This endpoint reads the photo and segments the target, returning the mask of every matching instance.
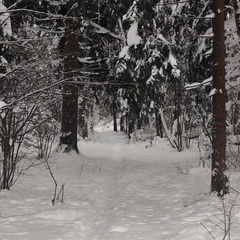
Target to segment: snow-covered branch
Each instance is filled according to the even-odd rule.
[[[209,85],[212,81],[212,77],[211,77],[207,79],[206,78],[203,82],[199,83],[201,82],[195,82],[190,84],[186,84],[185,87],[186,90],[190,90],[203,86]]]
[[[89,21],[90,25],[96,28],[98,30],[95,32],[102,34],[107,34],[113,37],[122,41],[124,41],[124,39],[120,36],[103,27],[96,23],[90,20]]]
[[[26,12],[38,14],[44,15],[48,17],[50,17],[51,21],[53,19],[64,19],[71,18],[75,19],[79,18],[75,16],[74,17],[70,16],[64,16],[60,14],[56,14],[43,12],[34,10],[21,8],[17,9],[13,9],[7,8],[9,9],[0,10],[0,14],[4,14],[14,12]],[[91,20],[88,21],[90,25],[97,29],[96,32],[102,34],[107,34],[113,37],[122,41],[124,41],[124,38],[119,35],[116,34],[107,29],[96,23]],[[47,19],[39,19],[39,20],[43,21]],[[47,20],[49,20],[48,18]]]

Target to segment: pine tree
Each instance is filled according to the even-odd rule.
[[[124,47],[120,53],[120,57],[118,62],[117,75],[118,81],[133,84],[126,88],[119,89],[119,99],[122,111],[122,117],[125,117],[128,124],[127,129],[128,134],[131,134],[135,127],[139,129],[145,125],[149,125],[149,116],[158,115],[159,109],[164,108],[169,104],[169,101],[175,101],[167,96],[166,92],[170,90],[175,91],[174,98],[181,92],[183,85],[180,81],[180,72],[177,66],[177,62],[172,51],[172,44],[166,40],[159,29],[162,23],[157,20],[157,7],[148,1],[136,1],[130,8],[126,14],[123,22],[126,27],[127,43],[128,45]],[[156,117],[157,121],[159,121],[159,117]],[[161,122],[157,125],[161,126]]]

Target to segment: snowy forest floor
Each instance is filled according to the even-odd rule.
[[[10,191],[0,191],[0,240],[126,240],[197,240],[224,239],[224,230],[228,225],[227,221],[231,219],[231,240],[240,240],[240,226],[239,196],[234,193],[229,194],[224,201],[209,193],[210,187],[210,168],[199,167],[199,161],[198,150],[193,148],[179,153],[170,147],[166,140],[159,139],[153,142],[152,147],[148,142],[142,143],[129,143],[123,133],[115,133],[109,130],[99,128],[92,141],[79,141],[80,155],[54,152],[48,161],[58,184],[58,193],[62,185],[64,185],[63,203],[59,203],[52,206],[51,202],[54,191],[54,183],[47,169],[43,164],[30,169],[17,182]],[[231,186],[237,188],[240,175],[238,172],[230,172]]]

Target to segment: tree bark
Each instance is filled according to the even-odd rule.
[[[155,112],[155,120],[156,132],[157,136],[161,137],[162,139],[163,137],[162,123],[161,118],[158,112],[156,110]]]
[[[135,122],[133,118],[131,117],[129,117],[128,126],[128,134],[129,140],[131,138],[131,134],[133,133],[135,129],[134,130],[135,124]]]
[[[212,147],[213,151],[212,156],[212,167],[211,190],[213,192],[217,192],[219,196],[223,196],[224,194],[228,193],[228,180],[225,174],[226,166],[226,121],[225,98],[225,54],[224,31],[224,0],[213,0],[213,11],[215,15],[213,19],[213,35],[214,33],[213,42],[213,89],[215,90],[215,94],[213,96],[213,110],[212,143]]]
[[[113,129],[116,133],[118,131],[117,126],[117,110],[116,99],[114,99],[112,105],[113,119]]]
[[[60,147],[64,147],[64,152],[69,152],[73,150],[79,153],[77,145],[77,136],[78,114],[78,89],[77,84],[72,83],[77,80],[78,72],[80,65],[78,60],[79,48],[79,37],[76,32],[75,24],[73,18],[66,18],[65,24],[64,45],[63,54],[64,76],[67,82],[63,86],[62,112],[62,123],[61,128]],[[68,17],[68,11],[71,7],[70,2],[66,9],[66,14]]]
[[[120,118],[120,131],[125,131],[124,122],[124,118],[122,115]]]
[[[88,112],[89,110],[87,106],[87,103],[85,98],[83,98],[81,104],[80,102],[79,117],[79,124],[78,122],[79,127],[79,131],[82,138],[85,139],[89,137],[88,128],[88,122],[89,112]]]
[[[64,152],[68,152],[72,150],[75,150],[78,154],[77,139],[77,115],[78,91],[77,87],[72,84],[64,84],[63,89],[62,113],[61,137],[60,138],[60,147],[65,146]]]

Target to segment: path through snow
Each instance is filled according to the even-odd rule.
[[[167,152],[162,148],[158,149],[158,154],[148,151],[144,145],[139,145],[137,149],[133,150],[131,145],[121,141],[116,141],[119,137],[122,141],[123,135],[110,132],[104,132],[99,135],[99,142],[113,142],[111,138],[115,138],[115,144],[106,144],[100,148],[97,154],[97,146],[92,156],[86,147],[83,152],[92,159],[102,158],[106,160],[100,164],[101,168],[97,173],[96,179],[100,180],[103,184],[99,194],[102,198],[99,202],[99,208],[95,223],[92,228],[92,233],[86,237],[93,240],[114,239],[114,240],[129,239],[133,240],[142,239],[146,240],[173,239],[192,239],[193,232],[196,239],[205,239],[202,237],[202,229],[196,226],[200,220],[209,215],[200,211],[202,203],[198,204],[196,203],[194,207],[186,206],[192,202],[202,202],[205,198],[206,186],[202,186],[201,179],[196,179],[195,173],[187,177],[177,171],[173,163],[176,157],[176,153],[168,147]],[[208,170],[201,169],[203,181],[209,173]],[[196,157],[195,152],[187,158]],[[107,160],[106,155],[109,156]]]

